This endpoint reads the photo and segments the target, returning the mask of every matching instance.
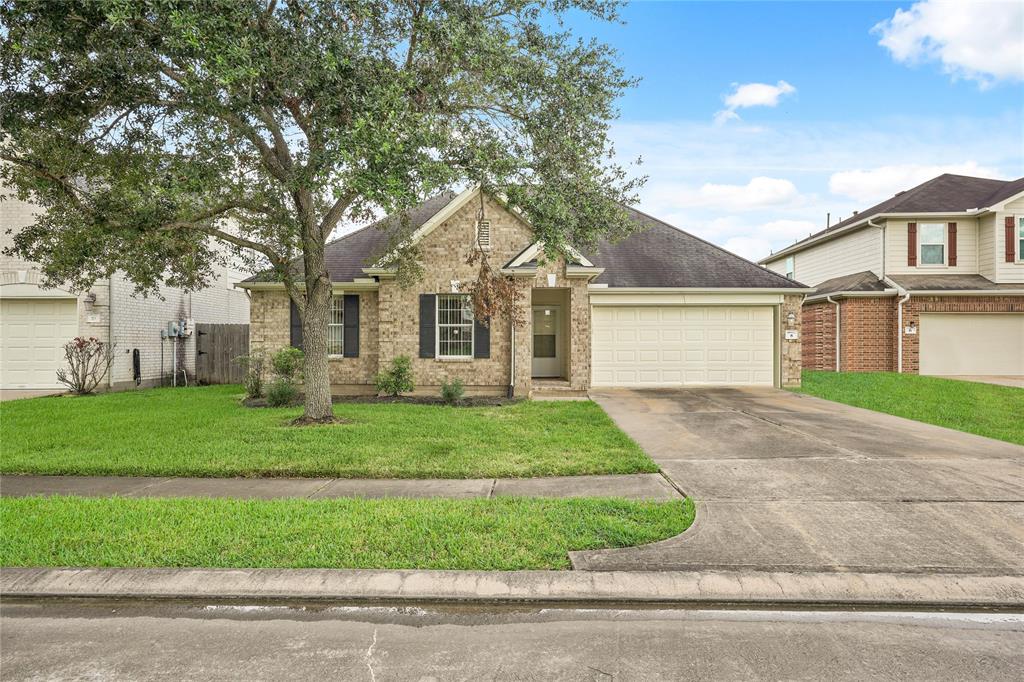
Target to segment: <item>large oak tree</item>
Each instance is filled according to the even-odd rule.
[[[194,289],[206,283],[219,259],[242,256],[272,268],[301,312],[305,350],[305,417],[323,420],[331,415],[326,336],[331,284],[325,265],[325,242],[338,225],[409,207],[432,191],[477,182],[523,212],[551,254],[630,228],[619,202],[629,202],[638,183],[613,161],[608,132],[617,97],[630,85],[607,46],[574,38],[560,23],[568,11],[616,21],[616,4],[597,0],[1,0],[0,11],[0,181],[44,209],[37,221],[16,235],[14,252],[41,264],[46,281],[83,287],[120,269],[145,293],[165,284]]]

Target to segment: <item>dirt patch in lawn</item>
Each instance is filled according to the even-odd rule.
[[[511,405],[520,402],[522,398],[509,398],[494,396],[474,396],[466,397],[456,403],[448,403],[438,396],[332,396],[332,402],[336,404],[356,403],[363,404],[408,404],[465,407],[490,407]],[[301,396],[293,402],[283,406],[271,406],[265,398],[245,398],[241,404],[246,407],[253,408],[284,407],[300,407],[304,403]]]

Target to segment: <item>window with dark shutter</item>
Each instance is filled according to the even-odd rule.
[[[485,359],[490,357],[490,327],[479,321],[474,319],[474,334],[473,357],[479,359]]]
[[[957,265],[957,223],[951,221],[948,225],[948,234],[947,238],[948,246],[948,265],[952,267]]]
[[[908,266],[917,266],[917,224],[913,222],[909,222],[907,229],[908,242],[907,261]]]
[[[419,300],[419,357],[424,358],[435,358],[436,326],[436,294],[421,294]]]
[[[301,316],[298,308],[294,301],[290,301],[290,345],[301,350],[303,347],[303,340]]]
[[[359,344],[360,322],[359,314],[360,298],[358,294],[345,294],[343,298],[343,357],[359,357]]]
[[[1005,262],[1013,263],[1015,259],[1014,236],[1014,216],[1006,216],[1004,223],[1004,246]]]

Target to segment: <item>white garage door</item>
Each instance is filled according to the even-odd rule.
[[[920,322],[919,373],[929,375],[1024,375],[1024,314],[921,314]]]
[[[4,388],[54,388],[59,386],[56,380],[56,371],[63,363],[63,345],[77,335],[77,301],[73,299],[42,299],[10,299],[0,300],[0,385]]]
[[[766,306],[747,307],[615,306],[594,306],[592,313],[592,385],[604,386],[755,385],[772,385],[774,373],[773,332],[774,325],[773,308]]]

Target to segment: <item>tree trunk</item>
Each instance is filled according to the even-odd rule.
[[[327,329],[332,293],[332,286],[324,264],[324,246],[322,242],[311,247],[308,241],[304,256],[306,276],[306,291],[305,308],[302,321],[304,351],[305,355],[304,372],[304,386],[305,390],[304,417],[313,420],[322,420],[333,416],[331,397],[327,343]]]

